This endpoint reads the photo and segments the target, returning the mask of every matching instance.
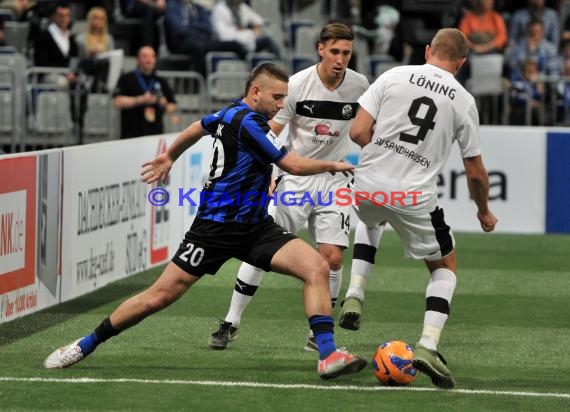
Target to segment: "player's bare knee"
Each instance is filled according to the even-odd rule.
[[[329,270],[335,271],[341,269],[343,264],[343,255],[342,251],[339,247],[329,248],[323,248],[321,247],[319,251],[323,257],[326,261],[329,267]]]
[[[329,270],[336,271],[341,269],[343,261],[342,260],[342,255],[338,256],[332,256],[327,259],[328,267],[329,265]]]
[[[322,259],[320,259],[311,265],[311,269],[305,274],[305,282],[316,284],[317,283],[323,283],[328,284],[329,266],[327,262]]]
[[[454,249],[452,252],[440,259],[432,261],[425,260],[425,263],[430,273],[438,269],[447,269],[455,273],[457,272],[456,255]]]

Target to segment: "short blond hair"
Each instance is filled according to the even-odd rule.
[[[469,47],[467,38],[460,30],[453,28],[445,28],[438,31],[432,40],[431,45],[431,53],[441,59],[452,61],[456,61],[467,57],[469,51]]]

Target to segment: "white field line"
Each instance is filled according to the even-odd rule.
[[[0,381],[8,382],[55,383],[70,383],[74,384],[101,383],[105,384],[110,383],[145,384],[168,385],[183,385],[206,386],[259,388],[288,389],[329,390],[337,391],[341,390],[346,391],[363,391],[367,392],[390,391],[423,392],[432,392],[441,391],[441,389],[420,387],[398,387],[374,386],[339,385],[288,384],[278,384],[238,381],[219,381],[197,380],[169,380],[147,379],[133,379],[129,378],[119,379],[84,378],[76,378],[4,377],[0,376]],[[500,396],[533,397],[551,398],[570,399],[570,393],[527,392],[525,391],[507,391],[471,389],[455,389],[444,392],[471,395],[493,395]]]

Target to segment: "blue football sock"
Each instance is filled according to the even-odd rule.
[[[318,348],[320,359],[325,359],[329,355],[336,350],[336,344],[335,344],[333,331],[334,327],[334,321],[331,316],[315,315],[310,318],[309,322],[311,329],[314,333]]]
[[[334,339],[333,332],[322,332],[315,335],[316,341],[318,346],[319,354],[320,359],[324,359],[336,350],[336,345]]]
[[[100,343],[95,334],[96,333],[92,333],[92,334],[86,336],[81,339],[78,343],[78,345],[81,349],[82,354],[83,354],[85,358],[87,356],[94,351],[99,344]]]

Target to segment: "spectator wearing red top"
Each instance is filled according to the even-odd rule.
[[[501,53],[507,44],[508,38],[506,26],[504,19],[499,13],[494,10],[494,0],[472,0],[472,10],[465,13],[459,24],[459,30],[465,34],[469,41],[469,46],[472,53],[478,54]]]

